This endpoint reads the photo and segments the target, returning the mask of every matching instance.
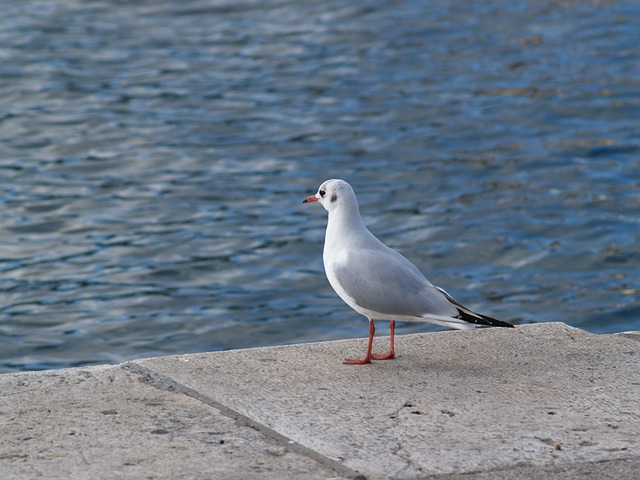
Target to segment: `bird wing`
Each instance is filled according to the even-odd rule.
[[[453,317],[458,314],[457,310],[437,287],[433,286],[415,266],[399,253],[387,247],[373,249],[353,250],[332,265],[336,279],[344,290],[360,307],[388,316],[423,317],[427,316],[446,317]]]

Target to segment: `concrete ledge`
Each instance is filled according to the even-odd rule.
[[[633,479],[640,470],[640,339],[637,332],[613,335],[595,335],[558,323],[521,326],[515,329],[452,331],[397,337],[398,359],[361,366],[342,366],[341,359],[363,353],[364,339],[156,358],[129,362],[122,365],[0,375],[0,469],[3,479],[46,478],[157,478],[266,478],[469,479],[564,478]],[[383,351],[388,339],[377,339]]]

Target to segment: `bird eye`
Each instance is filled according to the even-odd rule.
[[[319,192],[320,196],[323,197],[326,195],[326,191],[323,189],[322,188]]]

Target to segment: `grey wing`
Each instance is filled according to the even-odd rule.
[[[416,267],[400,254],[384,246],[384,249],[366,250],[351,252],[346,263],[335,265],[334,270],[338,281],[347,294],[353,298],[358,305],[369,310],[387,315],[422,317],[426,315],[454,316],[458,313],[455,308],[438,288],[432,285]]]

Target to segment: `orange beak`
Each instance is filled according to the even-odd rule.
[[[313,196],[310,196],[304,200],[303,199],[303,203],[317,202],[318,200],[316,196],[315,195],[311,195]]]

